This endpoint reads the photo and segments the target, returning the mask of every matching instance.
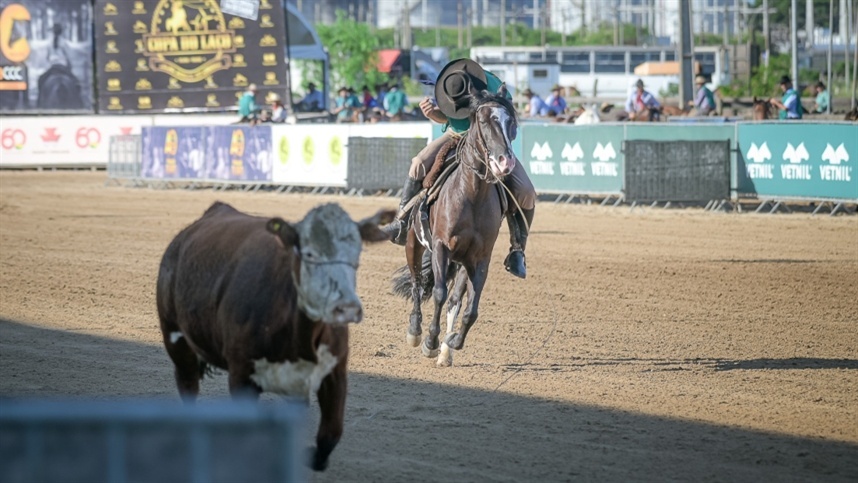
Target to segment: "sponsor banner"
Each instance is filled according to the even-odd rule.
[[[279,0],[260,0],[258,19],[253,20],[223,13],[218,0],[95,0],[96,67],[99,91],[98,105],[101,112],[163,112],[222,111],[234,109],[239,98],[251,82],[259,87],[257,99],[261,100],[271,91],[285,96],[288,83],[284,56],[285,40],[284,11]]]
[[[622,145],[624,138],[624,128],[618,125],[563,126],[524,124],[521,136],[523,152],[519,157],[537,191],[548,192],[608,194],[621,194],[624,180],[624,156],[622,152]]]
[[[855,167],[858,160],[858,124],[821,124],[781,122],[777,124],[771,123],[742,123],[738,125],[738,169],[739,185],[742,193],[751,193],[763,197],[802,198],[822,198],[846,200],[858,200],[858,172]]]
[[[157,179],[201,179],[206,176],[206,149],[211,129],[203,127],[151,127],[143,129],[142,140],[142,150],[140,175],[144,178]]]
[[[90,0],[0,0],[0,112],[42,113],[67,111],[72,112],[93,112],[92,23],[92,9]]]
[[[347,183],[347,162],[348,156],[346,143],[350,134],[350,127],[345,125],[328,125],[319,124],[303,126],[299,125],[279,126],[272,127],[275,156],[274,161],[273,180],[277,183],[292,185],[346,187]],[[404,164],[410,160],[403,160]]]
[[[272,129],[267,126],[219,126],[207,128],[210,132],[207,154],[208,164],[206,178],[212,180],[251,181],[257,181],[268,182],[272,181]]]
[[[235,123],[238,119],[237,114],[207,114],[162,114],[151,116],[153,126],[225,126]]]
[[[402,122],[394,124],[390,123],[368,124],[354,124],[349,126],[349,137],[384,138],[422,138],[433,139],[433,124],[429,122]]]
[[[23,117],[3,116],[0,120],[0,166],[6,167],[19,166],[106,166],[109,158],[109,144],[111,135],[141,134],[141,127],[151,125],[151,118],[147,116],[53,116]]]

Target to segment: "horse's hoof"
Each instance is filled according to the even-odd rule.
[[[413,335],[409,333],[406,338],[407,343],[412,347],[416,347],[421,343],[421,339],[419,335]]]
[[[428,358],[433,358],[438,356],[440,352],[440,349],[436,348],[437,349],[429,349],[426,344],[425,342],[424,342],[421,347],[423,355]]]
[[[450,348],[446,343],[442,343],[440,353],[437,360],[436,365],[439,367],[451,367],[453,360],[452,356],[452,352]]]

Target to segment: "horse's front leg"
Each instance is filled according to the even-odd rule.
[[[412,347],[417,347],[420,343],[420,336],[422,333],[422,319],[421,304],[423,293],[422,259],[425,248],[418,242],[414,230],[410,230],[407,237],[406,246],[406,257],[411,277],[412,290],[411,295],[413,306],[410,316],[406,339],[408,344]]]
[[[456,320],[460,311],[465,293],[467,289],[468,275],[464,266],[460,266],[457,272],[453,288],[448,301],[447,308],[447,325],[446,336],[449,336],[454,330]],[[442,343],[441,350],[436,365],[448,367],[452,365],[452,353],[446,343]]]
[[[468,303],[463,314],[462,321],[457,332],[449,334],[445,337],[445,342],[451,349],[460,350],[464,347],[465,339],[470,329],[476,321],[478,317],[478,311],[481,294],[486,282],[488,270],[488,259],[479,263],[473,268],[468,267],[468,275],[470,282],[470,290],[468,298]]]
[[[439,351],[440,319],[444,304],[446,302],[448,293],[447,286],[447,272],[450,256],[449,251],[440,240],[436,240],[433,246],[432,267],[434,278],[433,297],[435,304],[435,308],[428,333],[424,340],[422,349],[423,353],[426,357],[438,357]]]

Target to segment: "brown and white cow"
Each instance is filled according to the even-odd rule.
[[[247,215],[226,204],[217,202],[199,219],[180,232],[166,250],[161,263],[157,286],[157,305],[164,345],[175,366],[175,377],[180,395],[187,401],[194,401],[199,392],[199,383],[209,365],[227,370],[232,397],[245,396],[256,398],[263,391],[307,398],[316,391],[322,413],[311,467],[319,471],[326,469],[328,457],[341,438],[347,385],[348,325],[362,320],[362,305],[354,289],[362,240],[372,242],[389,240],[377,225],[392,221],[394,211],[383,211],[356,224],[337,204],[322,205],[311,210],[302,221],[292,225],[279,218],[266,218]]]

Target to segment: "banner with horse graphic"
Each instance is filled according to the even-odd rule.
[[[0,0],[0,112],[9,113],[93,112],[92,37],[92,9],[90,0],[65,0],[60,2],[49,0]]]
[[[285,15],[280,1],[260,0],[257,20],[253,20],[223,13],[219,0],[95,0],[97,73],[99,80],[99,109],[103,112],[174,112],[235,110],[238,99],[250,84],[256,84],[259,90],[257,99],[263,99],[270,91],[284,96],[288,86],[285,58]]]

